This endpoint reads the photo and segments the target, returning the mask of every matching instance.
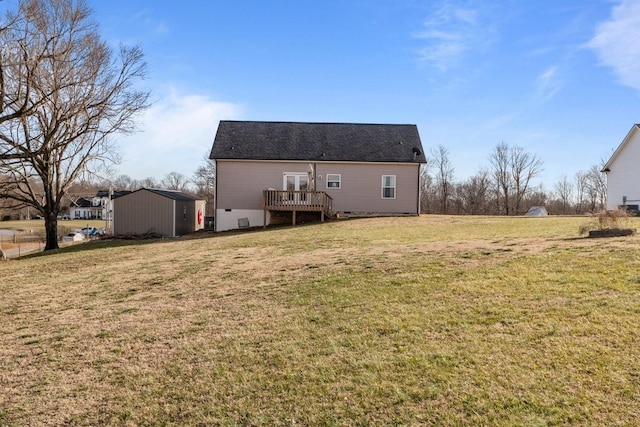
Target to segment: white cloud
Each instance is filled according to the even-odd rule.
[[[149,30],[157,36],[162,36],[166,35],[170,33],[170,29],[166,22],[159,20],[155,18],[153,10],[146,8],[141,10],[132,17],[134,21],[136,26]]]
[[[155,25],[155,33],[158,35],[165,35],[169,33],[170,31],[168,25],[164,22],[160,22]]]
[[[562,86],[562,83],[558,75],[558,69],[556,66],[552,66],[539,75],[536,80],[536,98],[540,100],[548,100],[554,97],[560,90]]]
[[[419,52],[419,60],[433,65],[441,71],[445,71],[454,66],[465,55],[471,52],[484,50],[492,38],[492,31],[489,26],[485,26],[480,22],[478,9],[447,1],[440,5],[423,23],[424,30],[413,35],[417,39],[426,41],[426,45]]]
[[[238,104],[220,102],[201,95],[180,93],[171,89],[168,94],[148,109],[140,119],[139,124],[140,131],[119,141],[122,162],[117,168],[119,172],[137,179],[149,177],[160,179],[169,172],[176,171],[189,176],[202,162],[204,156],[211,148],[219,120],[240,118],[241,108]]]
[[[640,25],[640,0],[621,0],[613,7],[611,17],[597,27],[595,34],[588,44],[596,53],[601,64],[612,68],[622,84],[640,90],[640,46],[637,42]]]

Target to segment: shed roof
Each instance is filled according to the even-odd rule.
[[[111,193],[111,198],[114,199],[123,195],[125,195],[131,193],[131,191],[129,190],[117,190],[113,191],[109,190],[98,190],[95,197],[102,198],[108,198]]]
[[[120,197],[131,195],[137,193],[141,191],[148,191],[173,200],[184,201],[195,201],[200,199],[196,197],[189,194],[174,190],[142,188],[141,188],[140,189],[124,194]]]
[[[386,162],[426,163],[426,159],[416,125],[410,124],[367,124],[345,123],[270,122],[248,121],[220,121],[210,156],[211,159],[274,160],[333,161]]]

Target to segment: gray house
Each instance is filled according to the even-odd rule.
[[[279,211],[292,211],[294,224],[296,212],[314,211],[323,216],[340,213],[393,214],[419,214],[420,197],[419,168],[426,160],[416,125],[398,124],[375,124],[221,121],[219,125],[210,156],[216,162],[215,231],[224,231],[248,225],[265,226],[269,224],[273,213]]]
[[[204,222],[205,202],[190,195],[177,191],[143,188],[113,199],[114,219],[113,229],[116,236],[156,234],[165,237],[174,237],[187,234],[204,228]]]

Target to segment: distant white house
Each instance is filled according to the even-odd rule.
[[[99,190],[94,197],[90,198],[84,197],[79,198],[70,204],[70,219],[89,219],[108,220],[112,211],[112,205],[111,200],[122,195],[130,193],[130,191],[115,191],[110,195],[108,190]]]
[[[606,175],[607,179],[607,209],[613,210],[623,206],[632,211],[637,211],[640,206],[640,124],[634,124],[624,139],[604,166],[602,170]]]

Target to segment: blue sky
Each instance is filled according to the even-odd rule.
[[[489,167],[489,153],[501,142],[520,147],[541,157],[546,168],[540,178],[548,190],[564,174],[570,178],[610,155],[640,116],[640,0],[476,0],[465,1],[449,0],[208,0],[184,2],[151,0],[89,0],[105,40],[116,46],[121,42],[142,46],[151,71],[144,85],[152,90],[154,105],[141,119],[139,134],[119,140],[124,160],[116,171],[140,179],[151,176],[159,179],[173,170],[190,176],[210,149],[219,119],[383,123],[416,123],[427,152],[441,144],[448,148],[458,181]]]

